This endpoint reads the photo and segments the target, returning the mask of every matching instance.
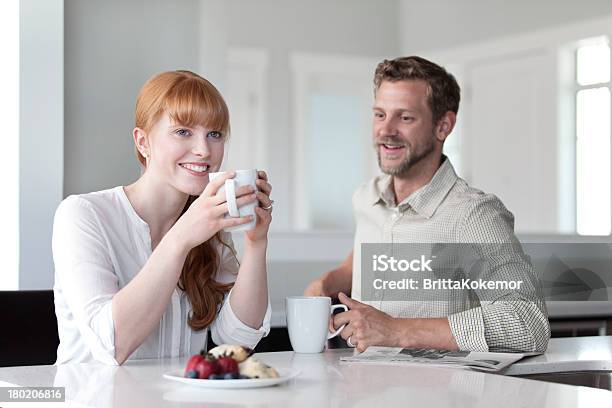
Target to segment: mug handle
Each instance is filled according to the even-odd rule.
[[[348,307],[346,305],[342,304],[331,305],[330,313],[333,314],[334,310],[340,308],[344,309],[345,312],[348,311]],[[343,324],[340,328],[336,330],[336,332],[329,334],[328,335],[327,340],[331,339],[337,336],[343,330],[346,325],[347,324]]]
[[[239,211],[237,206],[235,190],[235,183],[234,179],[227,179],[225,182],[225,189],[226,199],[228,206],[228,212],[230,217],[240,217]]]

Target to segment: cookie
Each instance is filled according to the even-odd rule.
[[[239,365],[240,374],[246,376],[250,378],[278,378],[279,376],[278,372],[273,368],[260,361],[253,357],[249,357],[248,359],[241,363]]]

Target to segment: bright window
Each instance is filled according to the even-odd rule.
[[[604,42],[582,46],[577,51],[577,81],[580,86],[609,82],[610,80],[610,49],[608,44]]]
[[[576,223],[578,235],[609,235],[611,231],[611,139],[610,116],[611,112],[610,97],[610,48],[606,38],[577,48],[576,56],[576,210]]]
[[[2,11],[0,15],[0,54],[3,62],[0,66],[0,87],[2,94],[0,101],[0,123],[2,123],[2,158],[0,162],[0,182],[2,186],[3,197],[0,201],[0,268],[0,290],[18,290],[19,240],[19,104],[19,68],[20,64],[19,43],[19,0],[7,0],[2,3]]]

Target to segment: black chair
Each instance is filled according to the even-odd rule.
[[[0,322],[2,322],[2,330],[0,334],[0,366],[49,365],[55,363],[59,341],[57,326],[57,321],[54,308],[54,296],[52,290],[38,290],[36,291],[0,291]]]

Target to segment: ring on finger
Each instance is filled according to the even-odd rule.
[[[262,207],[263,210],[271,210],[273,208],[274,200],[271,200],[269,205],[265,207]]]

